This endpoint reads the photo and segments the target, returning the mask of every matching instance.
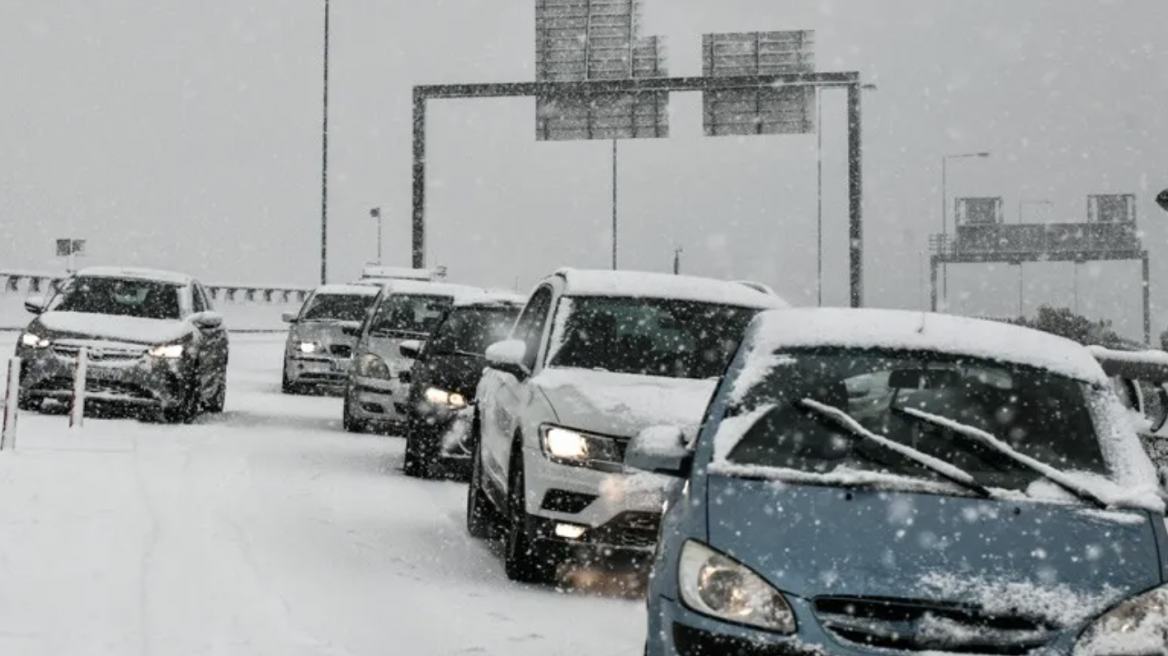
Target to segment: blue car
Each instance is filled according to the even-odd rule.
[[[657,425],[634,438],[627,451],[628,466],[678,480],[668,499],[648,589],[647,654],[658,656],[935,653],[1106,656],[1168,653],[1168,537],[1158,476],[1137,438],[1138,418],[1121,404],[1103,370],[1085,347],[1057,337],[1010,325],[950,316],[899,311],[814,309],[765,312],[754,320],[708,407],[701,431],[690,444],[676,428]]]

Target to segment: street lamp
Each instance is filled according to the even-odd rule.
[[[377,253],[377,257],[376,261],[379,266],[383,264],[382,259],[382,245],[383,241],[382,236],[382,220],[380,207],[375,207],[370,210],[370,217],[377,221],[377,244],[376,249]]]
[[[328,148],[329,126],[328,106],[329,98],[329,70],[330,6],[329,0],[324,1],[323,59],[323,114],[322,137],[322,167],[321,220],[321,247],[320,280],[321,284],[327,284],[327,248],[328,190]]]
[[[948,197],[947,192],[947,168],[949,160],[977,158],[988,158],[992,154],[988,152],[978,152],[974,153],[952,154],[942,156],[942,228],[940,249],[945,249],[948,243],[947,234]],[[947,307],[948,304],[947,285],[948,281],[947,270],[947,263],[942,263],[942,270],[943,284],[942,297]]]
[[[821,307],[823,303],[822,281],[823,277],[823,150],[822,129],[823,117],[821,95],[823,88],[816,86],[817,121],[816,125],[817,141],[817,305]],[[864,91],[878,91],[878,86],[874,84],[863,84],[860,88]]]
[[[1019,224],[1025,223],[1024,218],[1024,207],[1028,205],[1041,205],[1052,206],[1053,202],[1046,199],[1041,199],[1037,200],[1023,200],[1019,201],[1018,215],[1019,219]]]

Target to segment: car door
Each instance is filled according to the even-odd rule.
[[[531,394],[527,379],[521,381],[512,374],[489,368],[485,372],[479,387],[480,417],[480,434],[483,441],[483,466],[486,473],[493,479],[498,489],[505,489],[511,445],[519,419],[521,409],[526,406]],[[511,335],[511,339],[522,340],[528,345],[525,363],[529,370],[535,371],[553,302],[554,290],[550,285],[543,285],[536,290],[517,321]]]
[[[209,328],[194,327],[200,332],[201,354],[199,361],[199,372],[201,388],[205,394],[218,389],[219,379],[226,367],[228,352],[226,326],[221,325]],[[193,316],[197,316],[202,313],[214,312],[204,288],[200,283],[194,282],[191,287]]]

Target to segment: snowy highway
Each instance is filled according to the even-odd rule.
[[[644,638],[644,604],[633,594],[620,592],[623,579],[581,572],[562,590],[523,587],[507,581],[496,553],[465,536],[463,484],[416,481],[400,474],[403,440],[342,432],[339,398],[285,396],[279,392],[282,334],[232,335],[227,411],[186,426],[153,425],[130,420],[86,419],[83,429],[70,431],[66,415],[21,414],[16,452],[0,452],[0,653],[22,655],[371,655],[402,654],[595,655],[640,654]],[[0,333],[0,352],[10,355],[17,333]]]

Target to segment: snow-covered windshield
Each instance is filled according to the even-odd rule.
[[[317,294],[310,299],[301,316],[302,321],[353,321],[360,322],[364,320],[367,312],[376,297],[371,295],[345,294]]]
[[[549,366],[600,370],[618,373],[697,379],[716,377],[722,374],[756,310],[686,300],[612,297],[564,297],[556,312]]]
[[[863,349],[821,348],[794,350],[775,355],[779,363],[738,394],[730,415],[743,415],[767,407],[725,456],[729,463],[827,474],[840,468],[937,480],[937,473],[888,449],[874,448],[800,406],[805,398],[845,411],[867,430],[968,472],[980,486],[1024,491],[1038,478],[1034,470],[983,443],[934,422],[922,421],[923,412],[992,434],[1018,452],[1058,470],[1106,476],[1110,474],[1087,401],[1090,385],[1038,368],[928,352]]]
[[[370,334],[388,336],[428,336],[434,329],[445,313],[453,304],[452,296],[394,294],[385,298],[377,307],[370,328]]]
[[[434,354],[484,354],[489,345],[507,338],[521,309],[517,306],[477,307],[456,307],[438,327],[432,336],[430,348]]]
[[[64,283],[54,300],[51,309],[58,311],[100,314],[164,320],[176,320],[182,317],[180,286],[172,283],[140,279],[123,279],[100,277],[78,277]]]

